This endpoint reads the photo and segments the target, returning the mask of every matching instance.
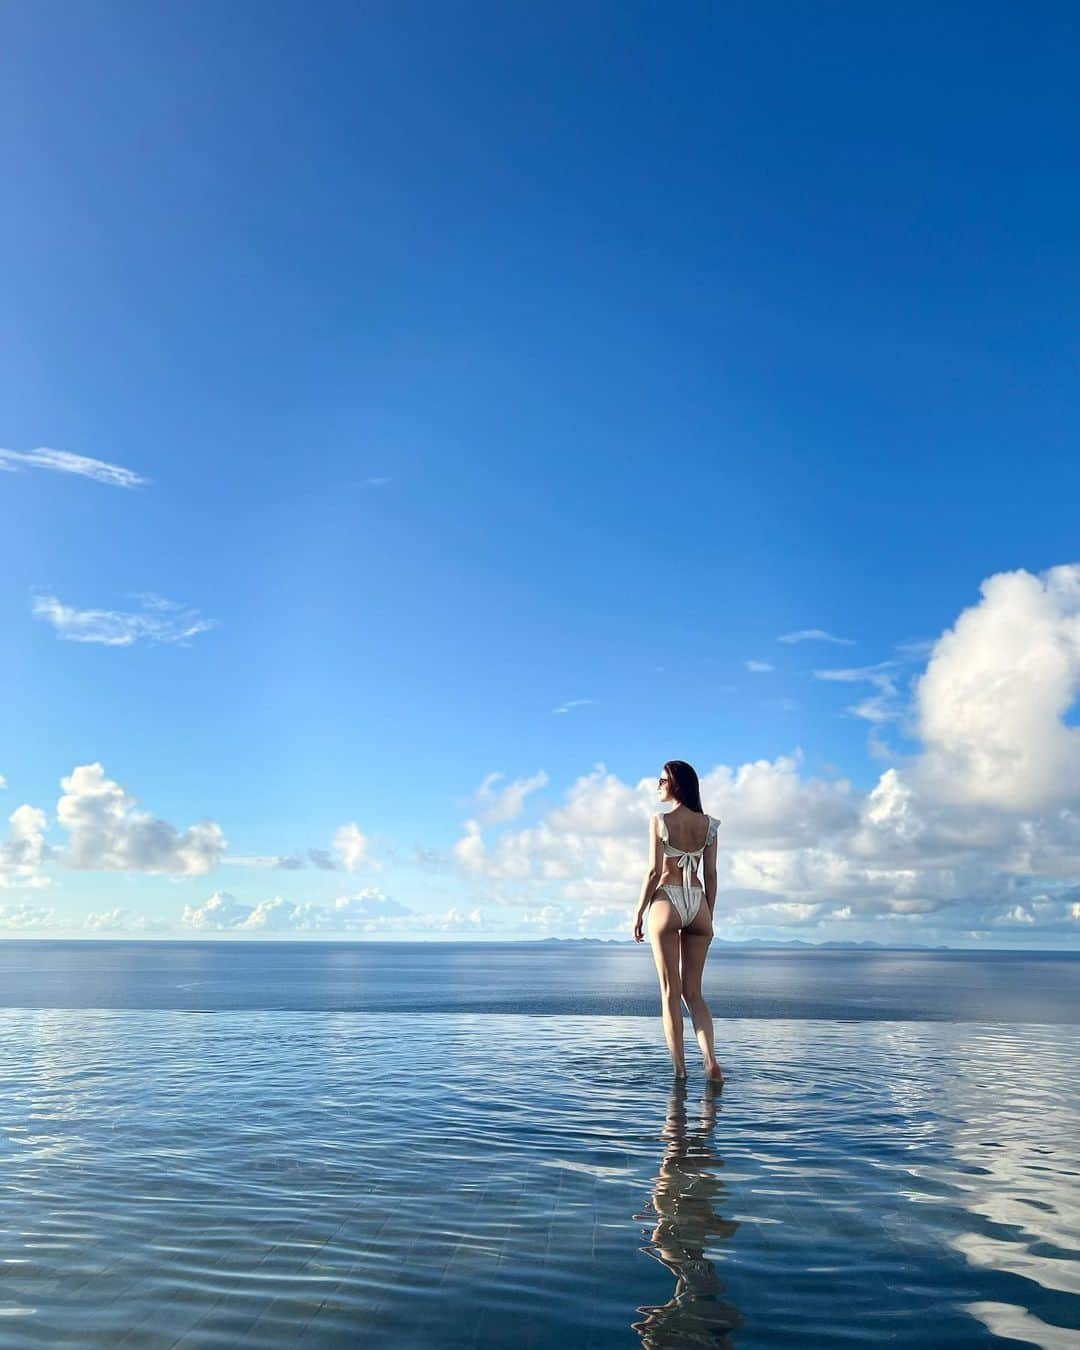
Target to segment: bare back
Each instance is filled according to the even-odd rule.
[[[696,812],[680,804],[673,811],[666,813],[664,819],[671,848],[695,853],[702,848],[709,830],[710,819],[707,814]],[[659,884],[679,884],[682,880],[682,874],[677,857],[662,853],[663,868]]]

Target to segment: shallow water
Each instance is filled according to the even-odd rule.
[[[0,1248],[0,1342],[5,1346],[287,1346],[664,1347],[874,1344],[1075,1346],[1080,1343],[1080,1122],[1076,1028],[1055,1026],[735,1019],[719,1024],[727,1082],[719,1092],[703,1083],[692,1054],[689,1085],[676,1087],[656,1018],[335,1013],[15,1010],[0,1012],[0,1144],[3,1154]]]

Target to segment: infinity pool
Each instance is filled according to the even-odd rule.
[[[689,1083],[675,1083],[656,1017],[280,1012],[0,1010],[0,1345],[166,1346],[653,1347],[836,1345],[1080,1345],[1080,1119],[1075,1026],[733,1019],[716,1023],[727,1081],[720,1091],[704,1084],[688,1047]]]

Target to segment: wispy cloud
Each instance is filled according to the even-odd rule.
[[[305,866],[303,858],[299,856],[273,855],[229,855],[220,860],[223,865],[249,867],[259,869],[299,870]]]
[[[364,480],[364,485],[376,487],[385,485],[391,481],[390,477],[386,476],[371,476]]]
[[[334,835],[333,849],[310,847],[298,853],[287,855],[227,855],[220,860],[224,865],[266,870],[300,871],[310,865],[319,870],[335,872],[343,871],[352,872],[361,864],[366,864],[379,871],[383,864],[369,855],[370,839],[359,830],[354,821],[339,828]]]
[[[805,629],[781,635],[776,640],[782,643],[794,644],[806,641],[820,641],[843,645],[855,645],[855,640],[837,636],[820,629]]]
[[[130,488],[148,484],[150,480],[126,468],[108,462],[62,450],[41,448],[26,452],[19,452],[0,448],[0,471],[18,472],[21,466],[45,469],[74,474],[115,486]]]
[[[771,672],[775,669],[771,663],[761,660],[750,659],[745,662],[746,669],[753,673],[764,673]]]
[[[41,594],[34,597],[33,614],[51,624],[59,637],[66,640],[121,646],[130,646],[141,640],[153,642],[186,644],[188,639],[215,626],[217,621],[200,617],[197,611],[148,592],[138,596],[146,613],[94,609],[80,610],[65,604],[53,595]]]
[[[577,699],[568,701],[553,709],[552,711],[557,714],[564,714],[573,708],[590,704],[594,701],[586,698],[587,699]]]
[[[897,643],[894,649],[906,657],[915,658],[920,658],[929,654],[935,646],[935,639],[915,639]]]
[[[876,724],[894,720],[899,716],[895,670],[896,664],[892,659],[871,666],[839,669],[814,670],[814,675],[818,680],[846,683],[867,683],[876,689],[876,693],[847,708],[851,714]]]
[[[548,784],[548,775],[543,769],[528,778],[516,779],[500,787],[495,786],[504,776],[500,771],[487,774],[474,795],[477,806],[477,822],[484,826],[508,822],[517,818],[522,812],[526,796]]]

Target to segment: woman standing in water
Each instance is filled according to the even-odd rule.
[[[701,991],[702,970],[713,934],[712,915],[716,894],[716,834],[720,821],[702,811],[698,774],[684,761],[667,761],[658,779],[658,799],[677,803],[673,810],[650,816],[650,858],[635,918],[634,939],[642,942],[647,911],[649,936],[660,984],[664,1030],[677,1078],[685,1077],[682,1001],[686,1003],[701,1051],[706,1078],[722,1082],[724,1076],[714,1054],[712,1018]],[[704,863],[704,886],[695,885],[697,868]]]

